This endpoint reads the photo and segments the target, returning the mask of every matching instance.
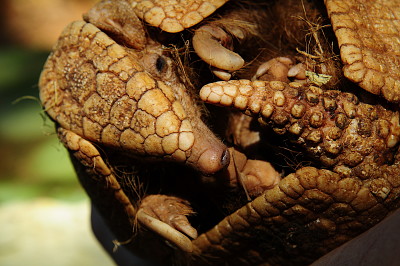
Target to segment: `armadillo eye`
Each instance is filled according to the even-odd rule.
[[[163,71],[165,68],[167,63],[163,56],[159,56],[156,61],[156,68],[159,72],[163,72]]]

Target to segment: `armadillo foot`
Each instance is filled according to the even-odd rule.
[[[293,68],[294,63],[293,60],[287,57],[277,57],[272,59],[271,59],[260,65],[257,70],[255,75],[253,76],[252,80],[258,80],[271,81],[276,80],[285,82],[289,81],[288,79],[288,75],[289,71]]]
[[[250,197],[257,197],[265,191],[274,187],[280,182],[281,176],[273,167],[270,163],[264,161],[258,160],[248,159],[245,154],[238,151],[233,148],[229,148],[231,155],[231,161],[229,165],[224,174],[228,175],[230,180],[230,184],[234,186],[242,186],[246,194]]]
[[[190,239],[187,236],[191,238],[196,238],[198,234],[196,229],[192,227],[187,218],[187,216],[194,213],[187,201],[173,196],[159,195],[149,195],[143,199],[137,214],[137,218],[141,224],[147,227],[160,235],[173,244],[174,244],[184,250],[191,252],[192,248]]]
[[[329,64],[323,63],[317,63],[308,59],[307,57],[296,57],[300,60],[294,60],[288,57],[277,57],[266,61],[259,66],[255,74],[252,78],[253,81],[257,80],[268,81],[281,81],[287,83],[293,81],[297,82],[301,84],[313,83],[320,86],[328,82],[332,77],[336,75]]]

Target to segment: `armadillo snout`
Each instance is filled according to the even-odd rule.
[[[228,165],[230,161],[230,154],[227,148],[225,147],[212,147],[212,148],[205,150],[200,156],[198,160],[198,166],[199,170],[205,174],[213,174],[228,166]]]

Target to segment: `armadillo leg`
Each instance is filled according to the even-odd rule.
[[[387,168],[385,173],[391,177],[380,185],[384,184],[385,198],[377,190],[377,181],[363,182],[356,177],[345,178],[328,170],[321,170],[311,167],[302,168],[295,173],[288,175],[280,181],[279,185],[268,191],[224,219],[216,226],[193,241],[195,254],[210,258],[217,257],[229,264],[244,261],[251,265],[255,265],[261,262],[266,262],[276,265],[282,265],[283,261],[289,259],[296,265],[308,263],[376,224],[387,215],[389,211],[398,207],[399,201],[400,185],[399,178],[393,175],[393,171],[400,169],[399,165],[393,165],[391,169]],[[234,261],[229,261],[233,252],[235,256]],[[291,254],[293,259],[287,258],[287,254]]]
[[[95,176],[98,182],[104,183],[103,188],[112,191],[116,200],[122,205],[124,210],[127,215],[132,226],[134,226],[137,220],[138,222],[164,238],[171,243],[188,252],[192,251],[192,245],[188,237],[181,233],[181,231],[196,238],[197,232],[183,216],[191,213],[190,207],[182,200],[172,197],[174,200],[165,200],[168,196],[158,195],[147,196],[149,199],[144,198],[140,207],[137,210],[121,187],[113,172],[104,161],[96,147],[91,143],[71,131],[60,128],[58,130],[59,138],[71,153],[85,168],[85,170],[93,173],[89,176]],[[179,206],[172,209],[171,206]],[[153,200],[158,197],[158,200]]]
[[[62,128],[58,128],[58,132],[59,138],[65,146],[80,163],[97,177],[99,182],[104,182],[105,187],[113,191],[115,197],[123,206],[132,224],[136,215],[136,210],[122,189],[119,183],[109,167],[107,165],[102,158],[99,152],[93,144],[71,131]]]
[[[258,117],[263,125],[271,127],[277,134],[287,136],[300,147],[306,150],[310,156],[336,172],[345,175],[362,173],[364,179],[371,178],[375,175],[376,170],[372,170],[371,165],[392,165],[399,146],[400,132],[399,113],[385,109],[379,105],[371,105],[360,102],[355,95],[334,90],[326,91],[314,86],[304,86],[298,83],[287,83],[276,81],[271,82],[240,80],[222,81],[206,85],[200,90],[200,96],[204,101],[225,106],[231,106],[253,116]]]

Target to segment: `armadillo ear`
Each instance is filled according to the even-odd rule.
[[[117,42],[132,48],[143,49],[146,43],[146,38],[143,23],[139,19],[130,5],[124,1],[118,1],[106,0],[100,2],[83,15],[84,20],[93,24],[100,29],[108,34]]]

